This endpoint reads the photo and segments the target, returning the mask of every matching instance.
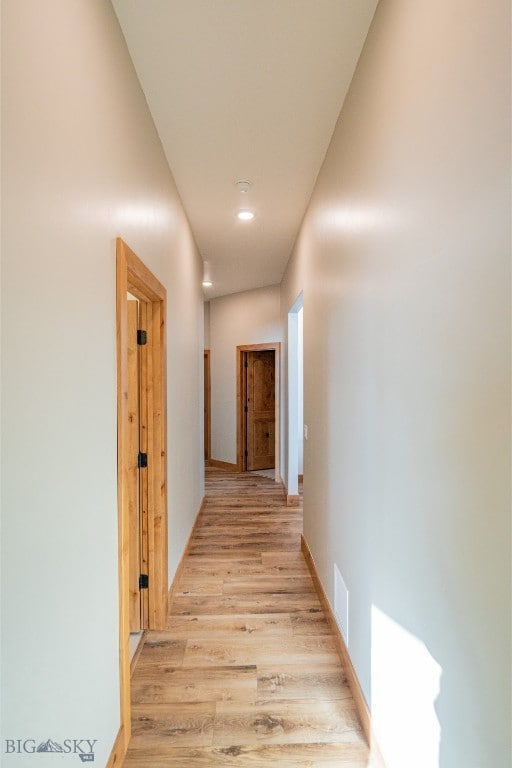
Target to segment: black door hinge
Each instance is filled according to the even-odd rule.
[[[245,360],[244,365],[245,368],[248,368],[248,362],[249,361]]]
[[[244,406],[244,410],[247,414],[248,410],[248,406],[246,406],[248,405]]]
[[[137,330],[137,344],[142,346],[147,344],[147,331],[145,330]]]
[[[248,457],[248,452],[249,451],[245,450],[245,457]]]
[[[139,590],[142,589],[148,589],[149,585],[149,578],[147,574],[140,574],[139,579]]]
[[[148,458],[147,453],[139,452],[138,457],[138,468],[147,468],[148,464]]]

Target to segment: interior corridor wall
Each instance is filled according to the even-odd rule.
[[[348,646],[390,768],[476,768],[509,766],[511,708],[510,389],[510,5],[501,0],[483,6],[476,0],[381,0],[281,287],[282,324],[301,289],[304,295],[304,418],[310,429],[305,445],[304,529],[324,585],[334,605],[334,564],[338,567],[349,591]]]
[[[211,455],[213,459],[236,464],[236,346],[281,341],[283,336],[280,320],[280,286],[271,286],[263,288],[225,296],[210,300],[211,398]]]
[[[170,576],[174,571],[203,496],[203,478],[201,393],[203,326],[200,259],[112,7],[103,0],[2,0],[2,636],[2,718],[1,765],[24,768],[35,763],[33,754],[5,754],[5,739],[42,740],[95,739],[95,765],[105,765],[119,727],[118,639],[115,237],[121,236],[167,288]]]

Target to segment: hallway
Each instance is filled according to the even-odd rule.
[[[209,468],[206,473],[206,502],[191,539],[180,580],[172,602],[167,631],[149,633],[132,678],[132,739],[123,768],[198,768],[204,766],[278,766],[282,768],[335,768],[367,768],[368,753],[330,631],[301,551],[302,510],[285,507],[282,488],[267,478]]]

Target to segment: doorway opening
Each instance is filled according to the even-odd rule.
[[[299,502],[299,478],[302,479],[303,473],[303,437],[304,433],[303,418],[303,295],[301,291],[288,313],[288,430],[287,437],[288,441],[286,481],[287,495],[287,503],[291,505]]]
[[[115,761],[126,751],[130,736],[130,630],[162,629],[166,626],[168,596],[167,537],[167,467],[165,334],[166,290],[130,248],[119,237],[116,242],[118,464],[118,486],[119,639],[121,728],[115,748]]]
[[[274,469],[276,483],[281,481],[280,468],[280,342],[238,346],[236,355],[237,385],[237,469],[242,472],[269,469]]]

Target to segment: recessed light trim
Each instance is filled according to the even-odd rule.
[[[239,192],[244,194],[248,193],[251,186],[251,182],[246,180],[242,180],[237,182],[236,181],[236,186]]]
[[[246,210],[242,210],[237,212],[237,218],[242,221],[250,221],[255,218],[254,217],[254,213],[252,211]]]

